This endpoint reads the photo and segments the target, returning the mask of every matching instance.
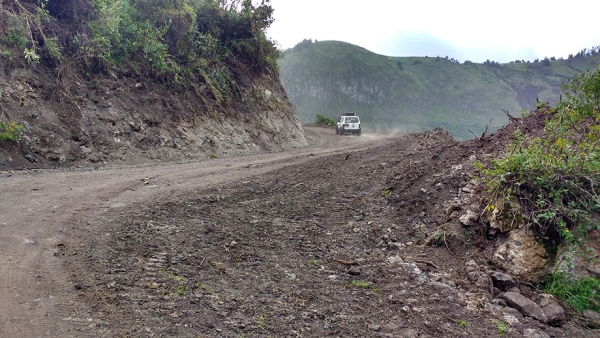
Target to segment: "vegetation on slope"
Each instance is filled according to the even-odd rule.
[[[490,217],[496,208],[502,208],[515,200],[519,203],[530,224],[524,225],[554,250],[563,242],[568,252],[582,251],[586,252],[588,235],[593,231],[600,230],[599,216],[600,208],[600,198],[597,193],[600,179],[600,67],[577,75],[563,85],[563,94],[555,109],[545,104],[538,107],[537,113],[544,114],[545,124],[544,130],[536,135],[526,135],[516,131],[515,138],[504,155],[491,161],[487,168],[480,167],[483,180],[489,189],[490,200],[486,211]],[[579,312],[588,309],[598,311],[600,307],[600,281],[593,277],[577,279],[568,271],[559,270],[541,287],[547,292],[557,295]]]
[[[278,52],[271,41],[265,37],[264,31],[273,21],[273,10],[268,0],[256,4],[249,0],[122,0],[4,0],[0,9],[0,59],[8,75],[17,68],[30,68],[55,77],[62,89],[57,91],[56,96],[65,95],[71,104],[75,101],[70,89],[73,78],[92,80],[98,75],[143,78],[172,87],[183,86],[190,88],[209,106],[208,111],[229,110],[233,102],[243,102],[239,81],[265,74],[278,79],[276,63]],[[14,140],[20,126],[11,121],[10,112],[2,108],[0,117],[2,140]]]
[[[600,183],[600,66],[594,71],[589,71],[576,76],[564,85],[564,94],[556,109],[546,106],[537,110],[547,115],[543,133],[537,136],[523,135],[517,131],[514,142],[510,145],[505,155],[492,161],[489,168],[481,171],[492,194],[492,201],[488,208],[489,212],[513,199],[519,200],[533,223],[534,230],[542,237],[556,237],[555,242],[566,241],[570,243],[582,241],[590,230],[600,230],[598,215],[600,208],[600,200],[597,189]]]
[[[366,128],[377,129],[395,129],[407,131],[419,131],[441,127],[451,132],[456,138],[463,139],[473,138],[473,133],[480,134],[488,123],[492,131],[507,123],[507,117],[501,110],[507,110],[516,115],[525,108],[534,106],[537,99],[550,102],[558,101],[562,83],[580,71],[591,68],[598,63],[599,56],[586,57],[582,54],[566,60],[501,64],[491,61],[481,64],[466,61],[463,65],[448,57],[391,57],[375,54],[363,48],[342,42],[304,40],[295,47],[282,53],[279,62],[282,82],[303,124],[312,122],[317,114],[333,117],[347,111],[359,113]]]
[[[236,84],[232,79],[230,67],[237,62],[249,64],[261,71],[276,69],[275,64],[278,53],[272,42],[266,38],[264,31],[273,21],[273,10],[266,0],[256,6],[249,0],[88,0],[75,1],[65,0],[37,1],[31,0],[4,0],[0,15],[0,47],[5,61],[18,65],[20,61],[29,64],[41,64],[57,70],[59,75],[71,67],[82,68],[88,77],[95,73],[104,72],[114,67],[159,81],[181,83],[205,82],[210,86],[217,101],[225,102],[228,95],[235,90]]]

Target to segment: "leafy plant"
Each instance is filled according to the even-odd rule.
[[[576,279],[571,275],[564,273],[556,273],[549,278],[545,283],[540,286],[546,293],[552,294],[562,299],[569,304],[579,312],[588,309],[598,312],[600,311],[600,280],[592,277]]]
[[[174,288],[175,292],[170,295],[174,297],[178,295],[184,295],[186,290],[188,290],[187,282],[187,278],[186,277],[174,274],[170,274],[169,277],[177,282],[177,284]]]
[[[464,328],[468,327],[467,326],[467,324],[466,320],[460,320],[458,323],[459,327]]]
[[[484,182],[487,186],[491,195],[490,203],[486,209],[490,215],[496,207],[501,207],[513,199],[519,201],[525,212],[533,222],[534,228],[541,237],[553,237],[556,243],[563,241],[578,244],[586,238],[587,232],[593,229],[600,229],[600,224],[593,218],[600,210],[600,199],[597,193],[597,188],[600,183],[600,153],[597,148],[600,143],[600,68],[574,77],[563,86],[563,98],[556,108],[543,104],[538,107],[536,114],[541,114],[546,119],[543,137],[526,136],[517,131],[505,155],[498,159],[492,160],[488,168],[479,166]]]
[[[387,197],[388,196],[391,194],[391,189],[387,189],[383,191],[382,194],[382,195]]]
[[[503,335],[502,334],[509,331],[508,323],[507,325],[505,322],[496,320],[493,320],[493,324],[497,326],[499,333],[499,335]]]
[[[9,122],[0,122],[0,142],[9,140],[10,141],[17,141],[20,137],[19,133],[24,129],[24,126],[13,121]]]
[[[40,57],[36,52],[34,48],[28,49],[29,48],[25,48],[24,53],[25,61],[26,59],[27,63],[39,63],[40,59]]]
[[[265,315],[263,315],[261,314],[256,320],[257,327],[256,328],[257,331],[263,329],[265,325]]]
[[[212,152],[209,154],[209,158],[214,159],[216,159],[218,156],[217,157],[216,153]]]

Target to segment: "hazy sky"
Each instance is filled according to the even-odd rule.
[[[582,49],[600,45],[600,0],[571,0],[567,1],[549,0],[415,0],[270,0],[274,10],[275,21],[266,34],[278,43],[280,48],[289,48],[306,38],[343,41],[358,45],[374,52],[390,56],[447,56],[481,63],[487,59],[503,62],[519,59],[531,60],[547,56],[566,57]]]

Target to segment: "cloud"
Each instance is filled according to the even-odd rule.
[[[430,34],[425,32],[415,31],[408,32],[404,31],[382,42],[379,49],[386,55],[393,56],[446,56],[453,57],[457,55],[458,53],[457,47],[453,43],[445,41]]]
[[[505,63],[517,59],[522,60],[532,60],[540,57],[532,46],[510,47],[502,45],[490,46],[460,46],[452,42],[445,40],[427,32],[419,31],[403,31],[391,36],[381,42],[377,49],[380,53],[391,56],[437,56],[454,58],[460,61],[468,60],[475,62],[482,62],[486,60],[491,60]]]

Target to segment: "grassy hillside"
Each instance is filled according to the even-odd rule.
[[[390,57],[376,54],[355,45],[334,41],[321,41],[288,50],[281,55],[279,62],[282,82],[297,113],[303,123],[312,122],[317,114],[334,117],[343,112],[352,111],[361,115],[365,128],[410,131],[421,131],[439,126],[449,131],[458,139],[472,138],[470,131],[481,133],[492,119],[489,130],[495,130],[507,122],[507,117],[501,110],[507,110],[514,116],[518,116],[521,110],[533,107],[538,96],[541,101],[555,102],[559,99],[562,82],[580,71],[594,67],[599,63],[600,56],[578,57],[568,60],[548,62],[499,64],[495,63],[477,64],[468,62],[460,64],[444,57]]]

